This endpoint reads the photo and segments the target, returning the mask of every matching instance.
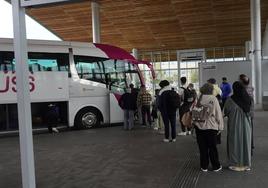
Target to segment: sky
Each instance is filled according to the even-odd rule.
[[[4,0],[0,0],[0,38],[13,38],[13,25],[12,10],[12,6]],[[28,16],[26,16],[26,25],[27,39],[34,39],[53,40],[62,40],[49,31],[34,20]]]

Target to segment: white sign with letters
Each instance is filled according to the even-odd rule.
[[[80,0],[20,0],[22,8],[23,7],[32,6],[41,5],[54,3],[67,2],[75,2]]]
[[[40,102],[61,101],[69,101],[69,87],[68,72],[35,72],[29,74],[29,88],[30,92],[31,102]],[[17,89],[16,84],[17,80],[14,72],[6,72],[0,71],[0,104],[4,104],[15,103],[17,102]]]

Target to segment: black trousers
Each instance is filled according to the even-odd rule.
[[[52,113],[48,113],[46,119],[47,117],[47,122],[48,130],[50,133],[54,132],[52,130],[52,128],[56,128],[57,127],[58,119],[58,115]]]
[[[171,135],[172,139],[175,139],[176,137],[176,112],[171,114],[165,113],[161,113],[163,121],[165,128],[165,138],[168,139],[169,139],[169,128],[171,125]]]
[[[225,103],[228,98],[222,98],[222,102],[220,104],[222,110],[223,110]]]
[[[143,105],[142,108],[142,124],[145,125],[146,125],[146,117],[147,115],[147,119],[149,123],[150,126],[151,124],[151,119],[150,106],[148,105]]]
[[[210,159],[213,169],[218,169],[220,166],[219,157],[217,147],[217,135],[218,131],[214,130],[201,130],[196,127],[195,126],[196,131],[197,141],[199,147],[200,155],[200,164],[201,168],[206,169],[208,169],[209,163],[209,161]]]

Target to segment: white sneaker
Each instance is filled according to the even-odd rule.
[[[163,142],[169,142],[169,139],[163,139]]]
[[[154,127],[154,130],[158,130],[158,127]]]
[[[215,172],[221,171],[222,170],[222,166],[221,166],[217,169],[212,170]]]
[[[191,135],[192,133],[193,132],[189,131],[188,130],[187,135]]]
[[[172,142],[176,142],[176,139],[172,139]]]
[[[182,132],[178,133],[178,136],[186,136],[188,134],[185,132]]]
[[[59,133],[58,129],[54,127],[53,129],[52,127],[52,131],[56,133]]]
[[[208,172],[208,169],[205,169],[201,168],[201,171],[206,172]]]

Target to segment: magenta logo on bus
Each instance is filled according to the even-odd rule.
[[[0,93],[6,93],[10,91],[15,92],[17,92],[16,85],[17,81],[16,83],[16,78],[15,73],[16,72],[12,71],[12,75],[8,74],[8,71],[4,71],[4,75],[3,84],[0,85]],[[33,92],[35,89],[35,79],[32,74],[32,72],[29,76],[29,80],[30,92]]]

